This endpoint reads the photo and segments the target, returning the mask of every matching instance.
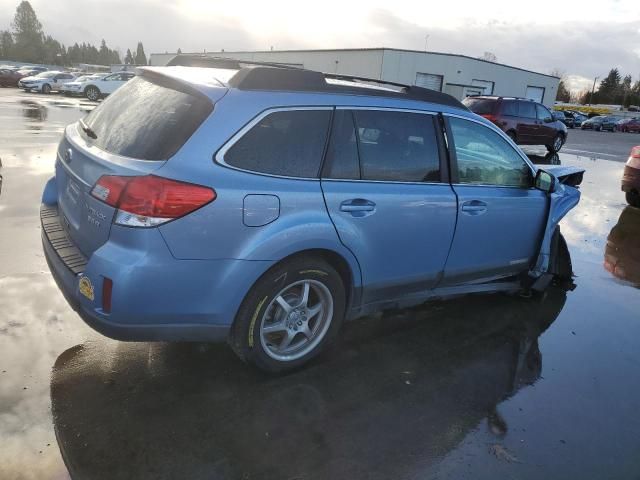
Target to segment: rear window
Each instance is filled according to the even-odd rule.
[[[495,107],[496,101],[495,99],[477,98],[472,97],[468,97],[463,100],[463,104],[470,110],[475,113],[480,115],[493,113]]]
[[[138,77],[128,82],[92,111],[84,120],[97,136],[92,142],[96,147],[111,153],[141,160],[166,160],[176,153],[212,111],[213,105],[209,100],[203,97],[156,83],[142,77]],[[84,132],[85,138],[89,139]]]
[[[331,110],[291,110],[271,113],[262,119],[233,145],[224,155],[224,161],[229,165],[245,170],[281,176],[312,178],[318,175],[329,126]]]

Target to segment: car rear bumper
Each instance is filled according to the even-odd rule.
[[[633,168],[627,165],[626,165],[623,173],[622,182],[622,191],[627,192],[636,191],[640,192],[640,169]]]
[[[57,217],[57,205],[43,205],[41,209],[42,239],[45,256],[55,281],[70,305],[91,328],[108,337],[128,341],[222,341],[227,338],[235,315],[246,293],[258,277],[270,266],[265,263],[236,260],[205,261],[193,260],[177,260],[171,256],[157,229],[143,229],[145,251],[139,250],[135,244],[124,247],[116,232],[114,242],[110,240],[85,260],[66,234]],[[102,288],[105,277],[113,281],[112,311],[107,314],[102,307]],[[91,284],[93,300],[80,293],[79,282],[84,276]]]

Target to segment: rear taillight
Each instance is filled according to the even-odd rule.
[[[216,192],[210,188],[189,183],[172,180],[152,175],[127,177],[106,175],[101,177],[91,191],[93,197],[117,209],[114,223],[122,225],[137,227],[153,227],[183,216],[215,200]]]
[[[492,114],[481,114],[481,116],[494,123],[498,120],[497,119],[496,115]]]

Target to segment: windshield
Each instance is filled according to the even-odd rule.
[[[43,72],[35,76],[38,78],[51,78],[58,74],[58,72]]]
[[[213,109],[212,103],[206,98],[154,83],[142,77],[138,77],[129,81],[89,114],[84,121],[91,130],[89,134],[83,133],[89,141],[89,135],[95,135],[93,142],[98,148],[119,155],[142,160],[167,160],[181,147]]]

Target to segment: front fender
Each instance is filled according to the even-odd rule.
[[[568,212],[578,204],[581,194],[577,188],[558,183],[556,191],[550,194],[549,213],[542,242],[535,266],[531,273],[536,277],[548,272],[550,261],[552,237],[559,223]]]

